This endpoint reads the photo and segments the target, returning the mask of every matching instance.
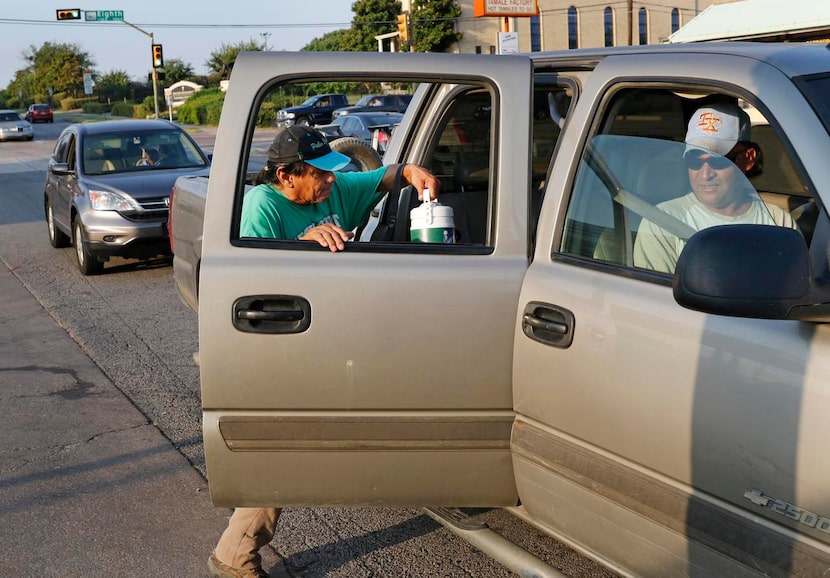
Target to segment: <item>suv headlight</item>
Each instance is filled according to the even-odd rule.
[[[110,191],[96,190],[89,190],[89,196],[92,208],[96,210],[131,211],[136,211],[141,210],[139,206],[132,199],[126,198],[116,193]]]

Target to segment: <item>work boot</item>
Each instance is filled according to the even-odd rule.
[[[220,561],[213,553],[208,560],[208,567],[211,575],[226,578],[269,578],[269,574],[264,571],[261,567],[257,567],[249,569],[240,569],[229,566]]]

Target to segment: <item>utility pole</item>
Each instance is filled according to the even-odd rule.
[[[157,79],[158,75],[155,65],[152,69],[153,94],[154,98],[155,114],[155,118],[159,119],[158,93]],[[135,25],[124,20],[124,23],[149,37],[151,41],[151,49],[154,44],[154,36],[152,32],[148,32]]]

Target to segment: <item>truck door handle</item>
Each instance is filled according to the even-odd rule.
[[[560,348],[568,348],[573,340],[575,324],[574,315],[568,310],[558,306],[536,301],[527,304],[523,312],[522,321],[522,329],[525,335],[538,342]]]
[[[302,297],[287,295],[258,295],[238,298],[233,304],[232,321],[235,328],[243,332],[253,333],[284,334],[301,333],[309,328],[311,320],[311,312],[310,303]]]
[[[241,320],[258,321],[297,321],[302,319],[303,315],[301,311],[288,310],[284,311],[266,311],[241,309],[237,311],[237,318]]]

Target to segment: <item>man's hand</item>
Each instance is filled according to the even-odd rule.
[[[429,189],[431,199],[437,199],[440,188],[440,180],[431,173],[419,165],[413,164],[407,164],[404,169],[403,176],[409,183],[415,187],[418,192],[419,199],[424,200],[422,193],[424,189]]]
[[[333,252],[341,251],[345,249],[345,242],[351,239],[354,234],[350,231],[345,231],[339,227],[331,223],[326,223],[313,228],[300,238],[300,240],[310,240],[318,242],[322,247],[327,247]]]

